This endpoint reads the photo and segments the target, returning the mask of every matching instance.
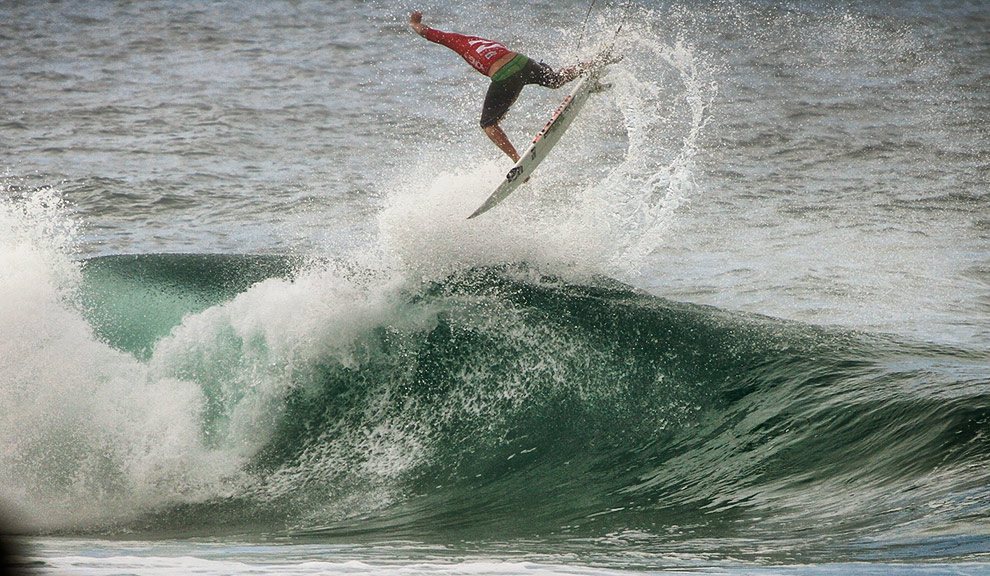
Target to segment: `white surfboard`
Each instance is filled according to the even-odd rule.
[[[594,62],[576,81],[570,92],[543,128],[536,136],[530,146],[496,189],[477,210],[468,217],[469,219],[479,216],[498,204],[528,178],[556,144],[585,103],[590,93],[601,89],[600,79],[604,74],[609,61],[606,55],[596,58]]]

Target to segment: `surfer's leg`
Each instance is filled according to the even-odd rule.
[[[498,124],[495,124],[484,128],[485,132],[492,141],[515,162],[519,162],[520,156],[505,133]]]
[[[580,73],[580,69],[577,65],[563,69],[559,73],[555,71],[548,65],[542,62],[536,63],[531,61],[531,66],[523,70],[527,77],[527,83],[535,84],[552,89],[558,88],[577,77]]]
[[[519,81],[516,74],[508,79],[498,82],[492,82],[488,89],[483,108],[480,123],[481,127],[492,141],[515,162],[519,160],[519,155],[505,133],[498,124],[518,97],[525,84]]]

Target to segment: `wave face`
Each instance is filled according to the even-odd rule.
[[[602,546],[672,551],[703,549],[733,555],[779,554],[784,558],[933,556],[948,548],[985,547],[972,525],[988,513],[990,394],[986,354],[896,341],[660,299],[606,279],[566,280],[520,264],[472,269],[436,282],[397,282],[319,262],[263,256],[141,255],[86,260],[73,304],[93,327],[88,346],[118,360],[94,375],[77,368],[70,382],[49,385],[100,390],[104,404],[84,395],[50,394],[47,419],[60,410],[76,414],[77,421],[32,439],[38,458],[19,461],[27,497],[59,519],[41,528],[58,532],[138,531],[145,534],[286,533],[325,539],[508,540],[533,537],[562,548],[591,539]],[[56,457],[72,447],[77,471],[69,478]]]

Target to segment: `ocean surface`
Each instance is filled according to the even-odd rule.
[[[0,507],[22,568],[43,575],[277,574],[604,575],[651,573],[751,575],[990,574],[990,5],[981,0],[576,2],[569,0],[450,2],[87,0],[0,2]],[[591,58],[609,42],[624,56],[534,177],[495,210],[466,220],[512,165],[477,128],[487,81],[451,51],[417,37],[406,22],[415,8],[435,27],[494,38],[555,68]],[[528,86],[502,125],[521,151],[559,104],[565,92]]]

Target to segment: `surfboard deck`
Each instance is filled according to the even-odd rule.
[[[505,178],[478,209],[467,218],[472,219],[486,212],[501,202],[529,177],[556,144],[585,103],[590,94],[603,89],[600,79],[605,73],[607,65],[616,61],[609,58],[607,51],[593,60],[591,65],[576,79],[574,85],[569,93],[540,132],[535,137],[526,151],[520,156],[520,160],[510,169]]]

